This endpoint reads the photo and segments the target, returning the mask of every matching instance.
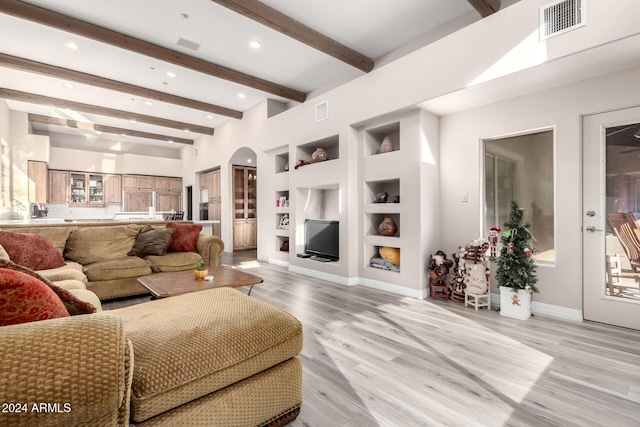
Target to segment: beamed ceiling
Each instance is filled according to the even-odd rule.
[[[268,98],[292,105],[305,102],[308,97],[364,75],[406,46],[420,47],[419,40],[427,40],[430,33],[446,34],[468,23],[496,12],[501,8],[501,0],[405,0],[394,2],[383,0],[329,0],[318,2],[263,0],[183,0],[179,2],[150,0],[75,1],[71,0],[0,0],[0,99],[6,99],[11,109],[28,113],[29,120],[38,132],[52,134],[70,134],[88,139],[111,140],[177,149],[201,135],[213,135],[216,127],[227,120],[241,120],[245,111]],[[260,47],[251,47],[251,42],[258,42]]]

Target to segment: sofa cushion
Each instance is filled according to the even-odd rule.
[[[151,226],[145,226],[139,233],[131,251],[128,255],[133,256],[137,256],[143,258],[148,255],[153,255],[160,256],[164,255],[169,246],[175,229],[169,228],[155,228]]]
[[[203,261],[201,256],[196,252],[174,252],[172,253],[168,253],[163,256],[147,256],[144,258],[148,263],[154,273],[163,272],[169,272],[182,271],[194,269]]]
[[[202,227],[201,225],[189,224],[183,224],[172,222],[168,222],[165,228],[174,229],[175,231],[167,252],[197,252],[197,243]]]
[[[95,307],[95,312],[102,312],[102,307],[100,299],[98,298],[96,294],[86,289],[68,289],[69,293],[73,295],[77,299],[87,303],[94,307]],[[68,310],[71,316],[82,314],[86,314],[80,310],[74,307],[67,307]]]
[[[148,263],[143,259],[136,257],[125,256],[120,258],[95,262],[84,266],[84,271],[89,282],[95,282],[144,276],[153,273]]]
[[[18,233],[23,233],[36,234],[41,236],[48,240],[58,251],[62,256],[68,238],[71,232],[77,228],[76,226],[38,225],[28,227],[22,227],[18,229],[14,229],[11,231]]]
[[[44,270],[64,266],[65,262],[58,250],[44,237],[36,234],[24,233],[16,233],[4,231],[0,231],[0,243],[6,251],[13,262],[33,270]]]
[[[132,391],[132,417],[138,422],[228,386],[278,364],[296,355],[301,351],[303,339],[301,323],[292,316],[277,308],[230,288],[217,288],[153,301],[111,311],[123,319],[126,333],[133,345],[135,357]]]
[[[0,268],[0,326],[10,325],[70,316],[61,300],[49,286],[36,278],[23,272],[5,268]]]
[[[73,262],[67,262],[64,266],[52,269],[44,270],[36,270],[38,274],[39,274],[52,282],[56,282],[64,280],[78,280],[85,283],[87,282],[86,275],[82,272],[83,268],[80,264]]]
[[[10,261],[0,261],[0,268],[5,268],[21,272],[31,276],[49,286],[63,303],[67,311],[71,314],[88,314],[96,312],[96,307],[84,300],[76,298],[74,295],[65,288],[58,286],[36,272],[25,267],[14,263]],[[85,285],[81,282],[82,286]]]
[[[84,266],[100,261],[111,260],[126,257],[132,248],[139,231],[140,227],[132,225],[93,227],[79,228],[73,231],[67,240],[65,251],[65,257]]]
[[[2,245],[0,245],[0,260],[4,260],[9,261],[10,259],[9,255],[6,251]]]

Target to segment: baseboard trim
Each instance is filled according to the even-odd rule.
[[[582,311],[540,302],[532,301],[531,306],[531,313],[536,314],[545,315],[566,320],[581,322],[584,320]],[[491,296],[491,300],[492,306],[499,307],[500,305],[500,295],[492,293]]]
[[[418,299],[425,299],[427,295],[427,290],[425,289],[420,290],[408,288],[386,282],[379,281],[366,278],[357,278],[357,284],[367,287],[388,292],[399,295],[406,296]]]
[[[268,258],[268,263],[271,264],[287,268],[290,265],[288,261],[286,261],[274,258]]]
[[[357,280],[353,280],[353,278],[349,278],[311,269],[301,267],[293,265],[289,265],[289,271],[300,274],[324,280],[334,283],[346,286],[353,286],[358,284]]]

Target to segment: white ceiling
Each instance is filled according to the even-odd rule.
[[[317,93],[363,75],[362,71],[227,9],[209,0],[160,1],[156,0],[82,0],[30,0],[29,3],[245,73],[306,93]],[[65,68],[241,111],[245,111],[267,98],[290,102],[283,98],[62,31],[0,13],[0,53]],[[327,0],[318,2],[262,0],[265,4],[323,34],[374,60],[402,50],[403,46],[411,45],[416,49],[415,40],[425,39],[425,35],[465,15],[468,23],[481,18],[466,0]],[[147,106],[144,98],[73,82],[74,89],[64,88],[62,79],[0,67],[0,87],[210,127],[219,125],[230,118],[202,111],[157,101]],[[15,101],[8,101],[9,107],[15,110],[191,139],[199,136],[174,129]],[[66,133],[83,136],[89,140],[97,138],[122,141],[121,148],[142,144],[178,150],[182,144],[70,129],[58,126],[37,124],[33,127],[43,133]],[[176,45],[179,37],[202,44],[197,53]],[[71,41],[79,45],[79,50],[68,49],[64,44]],[[263,44],[259,50],[248,46],[254,39]],[[176,73],[176,77],[166,76],[167,71]],[[56,141],[65,140],[58,135]]]

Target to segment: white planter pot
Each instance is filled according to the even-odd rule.
[[[523,290],[518,290],[516,293],[512,288],[500,286],[500,315],[521,320],[527,320],[531,315],[531,291]]]

